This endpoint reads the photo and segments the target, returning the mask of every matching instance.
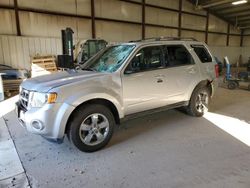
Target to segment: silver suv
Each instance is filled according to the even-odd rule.
[[[20,89],[20,99],[17,105],[16,111],[21,124],[30,132],[41,135],[49,140],[62,141],[66,133],[76,147],[82,151],[91,152],[101,149],[108,143],[111,138],[115,125],[120,124],[120,120],[143,113],[163,109],[181,108],[191,115],[201,117],[208,108],[209,101],[213,94],[217,85],[218,69],[213,57],[204,43],[191,39],[169,38],[160,38],[131,42],[107,47],[101,51],[81,66],[82,70],[71,70],[49,75],[33,78],[23,82]]]

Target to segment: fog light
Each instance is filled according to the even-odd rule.
[[[39,130],[43,130],[44,128],[44,124],[43,126],[42,122],[36,120],[31,123],[31,124],[34,129]]]

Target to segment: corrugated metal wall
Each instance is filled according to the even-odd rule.
[[[91,0],[55,0],[51,1],[45,0],[18,0],[18,6],[22,8],[19,12],[20,24],[22,37],[17,37],[15,14],[14,10],[10,9],[0,9],[0,63],[8,64],[18,68],[30,69],[30,57],[38,53],[42,55],[51,54],[61,54],[61,47],[60,30],[69,27],[73,28],[75,34],[75,38],[87,39],[92,37],[91,6]],[[95,20],[96,37],[103,38],[108,41],[117,42],[140,39],[142,35],[142,27],[140,24],[142,20],[142,8],[140,4],[133,4],[128,2],[116,0],[95,0],[95,14],[96,18],[104,18]],[[154,7],[146,6],[145,11],[145,37],[170,36],[178,36],[178,12],[174,11],[179,9],[179,1],[167,0],[145,0],[146,4],[155,6]],[[225,55],[228,55],[232,61],[237,61],[239,54],[242,54],[245,63],[248,59],[247,46],[250,46],[250,36],[244,37],[243,48],[240,47],[240,31],[232,26],[230,26],[230,33],[235,35],[229,35],[229,45],[227,46],[227,23],[210,14],[209,19],[208,32],[208,44],[217,56],[221,58]],[[206,19],[206,11],[200,10],[195,10],[195,13],[203,16],[196,16],[187,13],[194,13],[194,7],[189,1],[183,0],[182,10],[187,12],[182,14],[181,21],[181,37],[193,37],[201,41],[205,41]],[[38,9],[42,11],[54,11],[58,13],[65,13],[84,17],[53,15],[48,13],[42,13],[32,12],[32,9]],[[13,0],[0,0],[0,5],[13,6]],[[131,23],[116,22],[108,19],[112,19],[131,22]],[[141,4],[142,0],[130,0]],[[167,10],[159,7],[164,7],[169,9]],[[25,9],[31,9],[31,11],[23,10]]]
[[[5,64],[10,65],[16,68],[25,69],[31,70],[30,69],[30,63],[31,57],[37,55],[37,54],[41,55],[56,54],[61,54],[62,50],[61,39],[59,38],[55,38],[29,37],[5,36],[1,35],[3,36],[0,36],[0,64]]]

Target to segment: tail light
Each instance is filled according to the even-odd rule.
[[[217,63],[215,66],[215,73],[217,79],[219,76],[219,67]]]

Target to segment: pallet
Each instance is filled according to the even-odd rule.
[[[12,80],[3,80],[3,87],[5,92],[14,91],[19,91],[19,87],[23,80],[21,79],[12,79],[14,80],[10,79]]]
[[[36,55],[38,56],[35,56],[31,59],[35,61],[38,60],[42,60],[43,59],[48,60],[53,59],[51,60],[56,59],[56,56],[54,55],[50,55],[42,56]]]
[[[50,74],[56,72],[57,72],[56,59],[56,57],[52,55],[47,55],[49,56],[36,56],[32,58],[31,65],[31,73],[32,77],[34,77],[44,75]]]

